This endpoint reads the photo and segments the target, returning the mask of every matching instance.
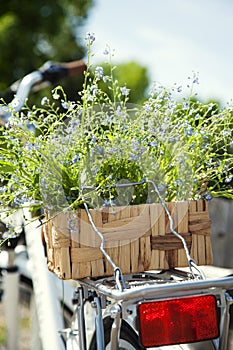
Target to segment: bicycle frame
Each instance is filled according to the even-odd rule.
[[[56,349],[61,350],[65,348],[61,338],[58,333],[59,330],[64,328],[63,316],[61,310],[61,299],[59,300],[56,286],[53,279],[48,272],[44,253],[44,249],[41,240],[41,230],[38,226],[38,222],[36,221],[30,223],[25,225],[25,234],[29,259],[31,263],[31,269],[33,272],[31,276],[33,284],[35,297],[36,307],[39,326],[39,331],[41,335],[42,345],[43,349]]]
[[[126,320],[137,333],[137,305],[143,301],[151,301],[176,298],[197,295],[214,295],[218,300],[218,308],[220,312],[220,334],[219,338],[212,341],[214,349],[223,350],[227,348],[229,321],[229,308],[233,300],[226,291],[233,288],[233,277],[219,279],[201,280],[189,280],[188,274],[182,271],[176,270],[171,270],[163,272],[146,273],[135,275],[125,275],[127,288],[122,291],[116,288],[114,279],[110,278],[105,278],[100,280],[84,279],[77,282],[81,285],[78,290],[78,304],[76,309],[79,329],[79,340],[77,341],[77,330],[75,327],[70,331],[69,336],[70,343],[74,340],[79,343],[78,349],[83,350],[87,350],[88,343],[86,331],[86,325],[84,312],[85,304],[91,300],[92,306],[95,310],[96,341],[98,350],[104,350],[103,335],[103,321],[102,312],[104,312],[104,317],[109,316],[114,319],[111,332],[111,337],[114,341],[111,342],[111,350],[118,349],[118,345],[121,321],[122,319]],[[192,349],[197,349],[196,345],[194,343]],[[69,349],[75,349],[71,346]]]
[[[24,228],[27,246],[18,246],[16,249],[9,252],[4,251],[1,256],[0,262],[0,266],[5,272],[3,276],[3,298],[6,321],[7,337],[7,350],[16,350],[18,347],[18,319],[19,283],[20,275],[27,277],[33,284],[34,297],[36,308],[37,320],[37,328],[35,331],[37,334],[32,344],[33,349],[38,349],[38,339],[41,339],[42,349],[56,349],[65,350],[64,342],[58,332],[64,328],[64,321],[62,311],[62,302],[71,310],[73,309],[72,301],[74,288],[71,284],[61,281],[54,275],[48,271],[41,236],[41,229],[40,224],[37,220],[33,221],[26,221]],[[28,220],[30,218],[30,213],[25,211]]]
[[[104,337],[103,318],[109,316],[114,318],[114,325],[112,329],[112,339],[111,350],[117,349],[120,325],[122,319],[126,320],[137,333],[138,331],[135,326],[137,314],[137,305],[143,300],[157,300],[202,294],[212,294],[218,297],[219,308],[221,316],[220,327],[220,337],[213,342],[214,349],[225,350],[227,345],[229,322],[229,308],[233,301],[226,290],[233,289],[233,277],[203,280],[190,280],[189,273],[179,270],[170,270],[163,272],[154,272],[125,276],[126,289],[119,290],[113,277],[96,280],[87,278],[75,282],[78,287],[75,296],[77,303],[73,325],[70,330],[65,329],[67,350],[87,350],[94,331],[96,331],[98,350],[105,350],[103,338]],[[42,334],[43,348],[58,349],[64,349],[64,345],[59,338],[58,331],[63,329],[62,317],[59,311],[63,282],[47,271],[43,248],[41,241],[41,228],[38,221],[32,221],[26,226],[26,237],[28,245],[29,260],[22,256],[18,261],[16,256],[17,265],[26,268],[25,261],[34,262],[31,266],[33,273],[27,272],[33,278],[34,283],[40,283],[34,286],[36,306],[39,317],[38,325]],[[66,294],[65,299],[72,303],[74,288],[65,282]],[[87,313],[87,305],[91,306]]]
[[[64,300],[64,294],[69,301],[68,306],[72,311],[72,296],[74,288],[68,284],[64,284],[48,271],[44,253],[44,248],[42,244],[40,230],[37,225],[39,224],[34,222],[25,225],[25,235],[27,246],[21,247],[23,249],[10,249],[6,254],[2,254],[0,260],[0,268],[5,271],[3,281],[3,295],[6,315],[7,345],[7,350],[17,350],[17,344],[18,322],[17,315],[19,284],[19,279],[20,275],[26,276],[33,282],[38,320],[38,331],[41,335],[43,349],[64,349],[64,344],[58,334],[58,331],[64,327],[61,311],[61,301]],[[20,111],[31,91],[40,89],[46,85],[57,82],[66,76],[78,75],[82,73],[86,67],[83,60],[59,64],[58,63],[48,62],[38,70],[26,75],[20,82],[16,82],[17,90],[14,98],[8,106],[0,106],[0,121],[3,125],[7,123],[12,112]],[[18,212],[15,217],[20,218],[20,222],[14,219],[11,224],[15,227],[23,227],[25,223],[23,221],[23,214]],[[5,221],[9,221],[9,217],[1,214],[1,220]],[[33,349],[37,349],[38,345],[36,341],[33,345]]]

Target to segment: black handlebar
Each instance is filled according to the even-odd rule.
[[[40,69],[40,71],[42,74],[43,81],[49,82],[53,84],[57,83],[64,78],[68,76],[80,75],[81,74],[85,71],[86,67],[85,63],[81,60],[77,61],[76,61],[65,63],[58,63],[49,61],[44,64]]]
[[[46,62],[40,69],[42,76],[43,81],[49,82],[53,84],[55,84],[64,78],[68,75],[67,69],[64,67],[58,64],[48,61],[50,62]]]

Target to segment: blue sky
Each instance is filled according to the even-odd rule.
[[[95,0],[95,5],[92,10],[84,28],[83,33],[90,31],[95,33],[96,39],[94,46],[95,55],[94,62],[104,61],[103,51],[107,43],[115,52],[116,62],[134,60],[148,67],[151,81],[158,81],[163,85],[170,87],[175,83],[185,86],[188,76],[192,76],[193,72],[199,73],[199,83],[197,91],[200,99],[216,98],[225,104],[233,99],[233,75],[232,71],[233,61],[233,0],[227,0],[104,0]]]

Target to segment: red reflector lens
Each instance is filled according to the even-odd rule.
[[[216,298],[212,295],[202,295],[204,296],[184,297],[175,299],[141,303],[138,307],[139,321],[139,333],[141,342],[144,347],[152,347],[166,345],[182,344],[217,338],[219,335],[217,316],[217,311]]]

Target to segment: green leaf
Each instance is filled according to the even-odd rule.
[[[0,173],[13,173],[16,168],[16,166],[8,162],[1,160],[0,161]]]

